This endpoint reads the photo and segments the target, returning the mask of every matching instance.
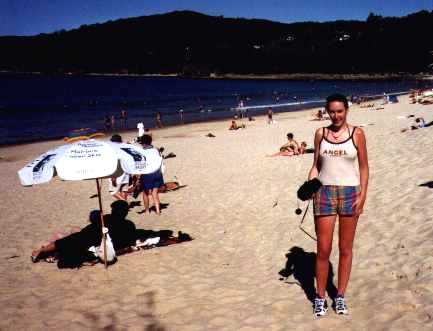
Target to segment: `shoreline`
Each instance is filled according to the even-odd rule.
[[[166,129],[173,129],[185,127],[189,125],[214,124],[233,120],[233,116],[229,117],[214,119],[207,119],[199,120],[183,123],[171,124],[165,125],[161,128],[153,127],[148,128],[153,132],[160,132]],[[60,141],[65,144],[67,144],[67,142],[63,140],[64,136],[60,136],[56,137],[37,139],[29,139],[17,142],[11,143],[4,143],[0,142],[0,148],[20,146],[30,144],[35,144],[39,143]],[[135,128],[127,128],[118,130],[108,131],[101,130],[97,132],[104,133],[104,137],[108,137],[114,134],[128,134],[138,130]],[[304,106],[300,109],[295,109],[286,111],[282,111],[274,112],[275,114],[299,113],[309,111],[320,108],[315,105],[310,107],[306,105],[301,105]],[[253,116],[255,118],[259,118],[267,116],[262,114]],[[237,121],[248,121],[248,118],[238,118]],[[237,113],[234,111],[233,115]]]
[[[299,73],[277,74],[243,74],[229,73],[219,74],[211,73],[208,75],[184,75],[180,73],[170,73],[166,74],[158,73],[141,74],[129,73],[74,73],[70,72],[58,73],[30,72],[18,72],[3,70],[0,75],[26,75],[45,76],[84,77],[115,77],[138,78],[167,78],[190,79],[217,80],[295,80],[320,80],[363,81],[376,80],[380,81],[387,80],[433,80],[433,74],[425,73],[410,74],[408,73],[369,73],[357,74],[335,73]]]
[[[184,127],[190,125],[194,125],[218,123],[234,120],[234,116],[238,112],[232,112],[232,116],[218,118],[216,119],[199,119],[191,122],[171,124],[165,125],[161,128],[153,127],[149,127],[150,130],[154,132],[158,132],[165,129],[171,129]],[[62,143],[67,144],[67,142],[63,140],[64,136],[56,136],[58,137],[45,138],[37,139],[39,138],[27,139],[22,141],[10,143],[4,143],[0,142],[0,148],[7,147],[21,146],[23,145],[47,142],[61,141]],[[316,104],[315,102],[310,105],[306,104],[294,105],[300,107],[283,111],[274,111],[275,115],[279,114],[300,113],[315,110],[323,107]],[[109,131],[100,130],[99,132],[104,133],[104,137],[108,137],[114,134],[128,134],[138,130],[134,127],[132,128],[121,129]],[[381,93],[376,95],[368,96],[370,100],[380,100],[382,97]],[[398,96],[402,97],[407,97],[410,93],[406,91]],[[264,115],[260,114],[258,115],[254,115],[251,117],[258,118],[267,117]],[[248,121],[248,117],[243,119],[238,118],[237,121]],[[289,106],[280,106],[284,108]],[[275,107],[277,110],[279,107]]]

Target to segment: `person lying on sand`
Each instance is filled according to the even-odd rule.
[[[241,128],[245,128],[245,124],[243,124],[239,126],[238,125],[234,119],[233,121],[232,119],[231,124],[229,128],[229,130],[237,130]]]
[[[35,263],[43,259],[47,259],[51,262],[58,261],[58,268],[74,268],[79,267],[85,263],[95,260],[95,255],[88,250],[92,246],[97,247],[101,245],[102,235],[102,230],[99,210],[95,210],[90,213],[89,218],[90,224],[79,231],[54,241],[33,251],[31,255],[31,260]],[[134,223],[126,219],[128,211],[128,203],[122,200],[111,203],[112,213],[104,216],[104,224],[112,240],[115,251],[121,250],[127,247],[135,244],[136,237],[135,233],[136,229]]]
[[[364,103],[360,105],[360,108],[371,108],[375,107],[375,104],[373,103]]]
[[[418,101],[420,104],[424,105],[428,105],[433,104],[433,98],[431,97],[427,98],[423,98]]]
[[[301,142],[299,149],[299,154],[304,154],[306,153],[307,145],[305,141]]]
[[[402,132],[405,132],[409,130],[415,130],[432,126],[433,125],[433,121],[426,123],[423,117],[417,117],[419,118],[415,118],[415,123],[409,127],[408,128],[404,128],[400,131]]]

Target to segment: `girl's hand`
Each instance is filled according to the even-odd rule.
[[[353,211],[353,215],[357,217],[358,217],[363,213],[363,209],[365,201],[365,198],[361,197],[361,195],[358,195],[355,201],[352,206]]]

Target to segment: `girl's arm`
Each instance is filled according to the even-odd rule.
[[[312,167],[309,172],[308,179],[310,180],[318,176],[320,170],[319,157],[319,151],[320,143],[322,138],[323,130],[324,129],[320,128],[315,131],[314,145],[314,156],[313,163]]]
[[[361,128],[357,128],[354,137],[355,143],[357,147],[358,151],[358,160],[360,176],[360,181],[361,191],[353,206],[355,215],[359,216],[363,211],[363,209],[367,194],[368,183],[369,177],[369,170],[368,159],[365,134]]]

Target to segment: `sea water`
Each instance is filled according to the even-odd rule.
[[[180,110],[182,110],[184,123],[221,119],[233,117],[241,101],[248,110],[248,116],[264,115],[267,106],[273,106],[274,112],[294,111],[310,106],[321,106],[327,95],[337,92],[345,94],[362,96],[407,91],[412,88],[421,88],[432,84],[427,81],[401,80],[343,81],[327,80],[230,80],[204,79],[187,79],[170,77],[70,76],[18,75],[4,74],[0,76],[0,144],[8,144],[62,137],[66,136],[69,131],[87,127],[104,131],[104,117],[114,115],[115,119],[115,132],[121,128],[120,113],[122,109],[127,111],[127,128],[136,128],[138,122],[143,122],[145,127],[156,127],[155,114],[160,112],[163,126],[181,124]]]

